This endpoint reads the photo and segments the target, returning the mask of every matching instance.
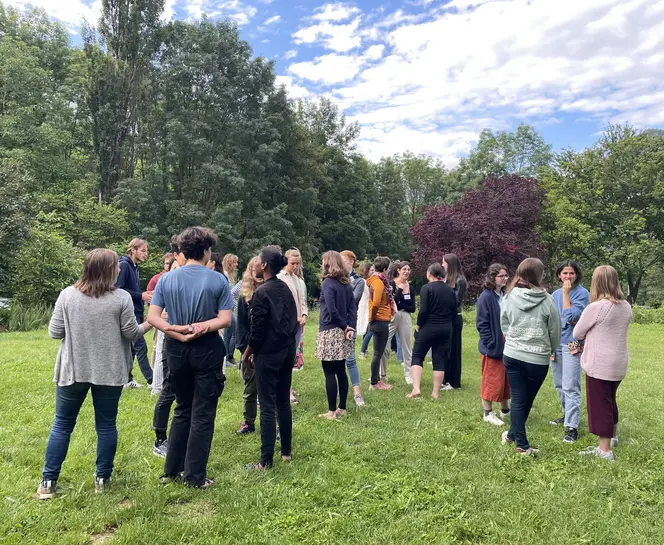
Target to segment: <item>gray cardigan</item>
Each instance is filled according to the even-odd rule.
[[[135,318],[131,296],[125,290],[115,289],[97,298],[84,295],[76,288],[71,286],[64,289],[58,297],[49,326],[49,335],[55,339],[62,339],[55,365],[54,381],[60,386],[67,386],[76,383],[89,383],[108,386],[123,386],[127,381],[132,364],[131,349],[131,341],[139,339],[145,332],[143,326],[138,324]]]

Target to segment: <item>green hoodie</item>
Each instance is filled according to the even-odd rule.
[[[534,364],[549,365],[551,355],[560,344],[561,332],[561,320],[557,306],[552,296],[542,289],[531,289],[515,287],[503,300],[501,315],[501,328],[505,338],[504,356]]]

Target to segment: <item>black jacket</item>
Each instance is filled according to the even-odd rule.
[[[142,293],[138,271],[138,267],[126,254],[119,258],[120,272],[115,286],[128,292],[131,296],[134,308],[134,314],[141,322],[144,314],[144,303],[142,299]]]
[[[276,352],[295,344],[295,336],[298,328],[297,315],[295,300],[287,284],[276,277],[271,277],[255,290],[250,306],[250,323],[249,344],[257,354],[264,354]]]
[[[250,303],[247,302],[244,297],[240,296],[238,299],[237,321],[236,344],[239,350],[243,353],[249,343],[250,327],[251,327],[250,320]]]
[[[409,313],[414,313],[416,308],[415,294],[411,288],[408,294],[408,299],[405,298],[402,290],[396,286],[396,284],[394,281],[391,283],[393,292],[394,299],[398,310],[403,310]]]

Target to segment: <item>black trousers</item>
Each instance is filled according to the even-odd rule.
[[[452,335],[450,345],[449,357],[446,364],[444,381],[455,388],[461,388],[462,358],[462,339],[463,317],[459,314],[455,316],[452,325]]]
[[[449,357],[451,339],[453,330],[451,323],[443,324],[438,324],[430,323],[424,325],[416,335],[412,356],[412,365],[417,365],[422,366],[428,352],[431,348],[432,352],[433,371],[444,371]]]
[[[511,394],[510,418],[511,424],[508,437],[516,442],[517,447],[526,450],[530,447],[526,434],[525,424],[530,412],[535,398],[548,373],[549,365],[533,364],[505,356],[503,358],[508,378]]]
[[[346,372],[346,364],[345,360],[339,360],[337,361],[322,361],[322,366],[324,371],[326,382],[326,389],[329,411],[336,411],[337,407],[337,391],[339,395],[339,402],[338,407],[343,410],[346,410],[346,405],[349,387],[348,378]]]
[[[373,354],[371,362],[371,384],[374,385],[378,383],[380,379],[380,361],[382,356],[385,351],[389,336],[389,321],[370,321],[369,328],[372,333],[373,345]]]
[[[273,462],[276,438],[276,422],[278,418],[281,440],[281,456],[290,456],[292,448],[292,416],[290,400],[290,393],[293,363],[295,356],[294,338],[290,344],[277,352],[264,354],[255,354],[254,358],[258,396],[260,400],[261,453],[260,460],[261,465],[268,467],[272,466]]]
[[[217,332],[213,332],[185,344],[168,337],[165,344],[171,386],[176,398],[176,406],[172,420],[164,471],[165,475],[174,476],[183,471],[185,482],[193,486],[200,486],[205,483],[207,465],[214,428],[218,399],[223,391],[225,379],[222,368],[225,351],[222,339]]]
[[[167,359],[165,356],[162,360],[163,376],[162,388],[155,406],[153,417],[153,429],[156,433],[166,435],[171,408],[175,400],[175,395],[172,390]]]

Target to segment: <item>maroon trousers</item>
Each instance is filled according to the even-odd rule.
[[[612,438],[614,435],[614,427],[618,422],[619,415],[616,400],[616,393],[621,381],[610,381],[594,378],[586,375],[586,388],[588,421],[590,433],[594,434],[602,438]]]

